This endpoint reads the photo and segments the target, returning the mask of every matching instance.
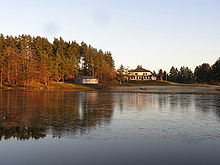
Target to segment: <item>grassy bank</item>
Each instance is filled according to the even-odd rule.
[[[101,90],[103,89],[102,86],[98,85],[80,85],[69,82],[60,82],[50,81],[48,85],[46,85],[42,83],[33,82],[31,83],[26,87],[22,86],[18,86],[14,87],[5,85],[0,85],[0,89],[3,90],[15,90],[34,91],[80,91],[97,90]],[[191,88],[198,87],[220,87],[218,86],[209,85],[199,84],[182,84],[165,81],[155,81],[152,80],[148,81],[134,81],[129,83],[119,84],[115,84],[109,87],[112,89],[113,88],[123,88],[123,87],[131,89],[133,88],[137,88],[137,89],[146,87],[148,88],[152,87],[151,88],[169,87],[188,88],[193,87]]]
[[[132,81],[128,83],[120,84],[114,86],[123,86],[127,87],[132,86],[176,86],[191,87],[214,87],[214,85],[198,84],[187,84],[175,83],[167,81],[151,80],[147,81]]]
[[[94,88],[89,87],[81,85],[69,83],[61,82],[56,82],[52,81],[47,85],[46,85],[42,83],[33,82],[28,85],[27,87],[19,86],[14,87],[5,85],[1,85],[0,88],[0,89],[5,90],[16,90],[33,91],[83,91],[94,90]]]
[[[110,91],[115,92],[123,92],[146,93],[165,94],[211,94],[220,95],[220,86],[207,85],[199,84],[182,84],[174,83],[163,81],[147,81],[143,82],[135,82],[127,84],[111,86]]]

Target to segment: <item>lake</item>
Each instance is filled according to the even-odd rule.
[[[56,164],[60,165],[87,164],[91,165],[96,164],[100,164],[104,165],[109,164],[133,164],[137,165],[156,164],[219,164],[220,158],[220,95],[169,94],[122,93],[106,92],[41,92],[0,91],[0,161],[2,165],[37,165]]]

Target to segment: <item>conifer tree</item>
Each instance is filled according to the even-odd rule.
[[[211,75],[212,77],[212,81],[214,81],[216,83],[220,83],[220,58],[219,58],[212,67]]]
[[[209,64],[205,63],[196,67],[194,73],[196,82],[199,83],[206,83],[210,82],[210,80],[211,68]]]
[[[29,85],[30,82],[35,81],[43,83],[48,84],[49,80],[60,80],[64,81],[68,77],[77,77],[78,75],[87,76],[95,76],[100,78],[100,82],[112,81],[115,73],[114,61],[110,52],[104,52],[93,47],[84,43],[79,45],[75,42],[67,42],[60,38],[59,39],[55,38],[52,44],[45,38],[37,36],[38,37],[32,37],[29,35],[21,35],[17,37],[7,36],[0,35],[0,84],[7,84],[15,86],[20,85]]]
[[[177,82],[178,76],[178,69],[173,66],[171,67],[173,68],[171,68],[169,73],[168,80],[172,82]]]

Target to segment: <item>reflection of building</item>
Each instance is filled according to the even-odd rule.
[[[98,84],[98,79],[94,77],[90,76],[83,76],[76,78],[76,81],[74,81],[78,84]]]
[[[153,76],[152,72],[143,68],[141,68],[143,67],[139,65],[138,67],[137,65],[137,68],[133,70],[129,70],[129,80],[156,80],[156,77]]]
[[[142,93],[134,93],[130,95],[127,99],[126,104],[131,105],[129,106],[134,106],[139,108],[142,107],[142,108],[148,106],[152,106],[153,100],[153,98],[148,96],[149,95],[146,95]]]

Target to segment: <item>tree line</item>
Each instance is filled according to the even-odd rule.
[[[204,63],[198,66],[197,65],[194,71],[193,71],[188,67],[183,66],[179,69],[174,67],[174,66],[170,69],[169,73],[160,69],[158,74],[157,75],[158,78],[162,80],[167,80],[172,82],[190,84],[195,83],[214,84],[218,84],[220,81],[220,57],[213,65],[207,64],[209,63]]]
[[[188,67],[183,66],[179,69],[174,67],[175,66],[171,67],[171,68],[169,72],[167,72],[161,69],[160,68],[157,74],[154,70],[152,73],[153,76],[157,77],[157,80],[162,80],[174,82],[178,83],[191,84],[195,83],[212,84],[219,84],[220,82],[220,57],[211,67],[211,65],[207,63],[203,63],[202,65],[196,66],[195,70],[193,71]],[[122,64],[117,71],[117,79],[119,82],[120,83],[128,82],[128,79],[129,69],[124,67]]]
[[[78,76],[94,76],[100,79],[100,83],[106,84],[114,79],[115,71],[114,60],[113,60],[111,52],[104,52],[93,47],[83,42],[80,45],[74,41],[65,41],[61,38],[55,38],[51,44],[47,38],[38,36],[37,37],[33,37],[29,35],[9,36],[5,36],[2,34],[0,34],[0,84],[6,84],[12,86],[27,86],[33,81],[43,83],[47,85],[49,81],[63,81],[66,79],[74,78]]]

